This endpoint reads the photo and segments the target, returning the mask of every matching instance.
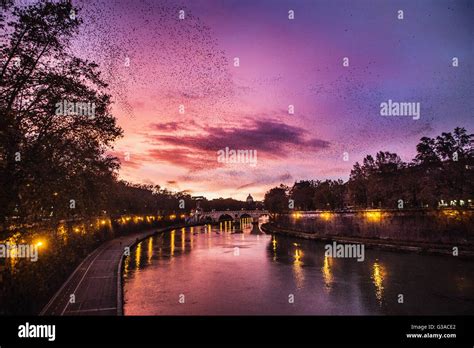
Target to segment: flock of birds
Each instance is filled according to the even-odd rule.
[[[185,101],[187,109],[198,115],[213,109],[213,121],[221,115],[223,124],[235,121],[224,117],[225,110],[237,110],[239,92],[253,93],[252,88],[264,89],[275,84],[283,85],[286,79],[279,72],[265,80],[246,81],[250,87],[240,86],[231,69],[233,60],[222,50],[213,30],[186,6],[178,6],[174,0],[163,0],[159,2],[152,0],[129,1],[125,0],[92,2],[87,0],[77,0],[76,3],[80,9],[79,15],[83,22],[81,33],[73,47],[79,55],[99,63],[104,79],[108,83],[117,104],[128,117],[135,117],[132,97],[137,95],[153,97],[153,103],[161,106],[156,111],[158,118]],[[373,139],[368,139],[366,134],[374,134],[374,128],[379,128],[378,137],[388,139],[399,134],[393,131],[393,127],[379,127],[381,123],[388,124],[394,120],[379,120],[372,122],[374,115],[369,115],[373,110],[368,107],[369,101],[386,101],[383,84],[385,80],[380,74],[379,62],[372,60],[361,66],[350,66],[347,71],[331,80],[325,79],[321,82],[314,82],[306,92],[314,101],[323,103],[331,100],[343,105],[349,117],[334,121],[341,127],[346,150],[357,149],[364,140],[369,145]],[[435,83],[428,92],[412,91],[422,105],[424,115],[417,124],[405,122],[397,125],[406,133],[423,133],[431,129],[434,112],[432,105],[434,95],[442,100],[447,84],[460,77],[442,72],[430,77]],[[335,127],[329,115],[305,115],[306,119],[312,130],[321,127]],[[460,88],[455,97],[461,101],[472,96],[472,88]],[[313,76],[327,76],[332,67],[314,67]],[[340,156],[342,148],[327,149],[327,156]],[[380,86],[365,83],[366,79],[382,81]],[[283,86],[282,90],[292,94],[292,88]],[[184,19],[179,18],[184,14]]]
[[[223,51],[219,49],[218,43],[210,28],[187,8],[178,6],[172,1],[138,1],[92,2],[85,0],[80,0],[76,3],[81,9],[79,14],[83,22],[80,36],[74,46],[79,54],[97,62],[103,72],[103,77],[109,84],[117,103],[132,118],[134,113],[128,96],[139,91],[153,91],[154,97],[175,107],[185,100],[190,103],[204,97],[209,106],[217,107],[231,102],[234,88],[228,59]],[[180,11],[184,11],[184,19],[180,19]]]

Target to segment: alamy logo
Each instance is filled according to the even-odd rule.
[[[382,102],[380,105],[380,116],[409,116],[413,118],[413,120],[418,120],[420,117],[420,102],[395,102],[390,99],[386,102]]]
[[[95,109],[96,107],[94,102],[71,102],[67,100],[64,100],[55,104],[56,109],[55,114],[58,116],[87,116],[90,118],[95,118]]]
[[[217,151],[217,161],[220,163],[241,163],[248,164],[253,167],[255,167],[257,163],[257,150],[239,150],[229,149],[229,147]]]
[[[38,259],[38,246],[29,244],[13,244],[8,242],[5,244],[0,244],[0,258],[29,258],[31,262],[36,262]]]
[[[335,258],[357,258],[357,261],[360,262],[364,261],[365,257],[365,246],[362,244],[339,244],[333,241],[333,244],[325,244],[325,256]]]
[[[55,341],[55,325],[40,325],[30,324],[26,321],[25,325],[19,325],[18,330],[18,338],[48,338],[48,341]]]

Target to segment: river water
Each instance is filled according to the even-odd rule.
[[[413,253],[392,252],[366,249],[363,263],[354,258],[331,258],[325,256],[325,243],[278,236],[250,234],[251,225],[242,223],[243,234],[236,223],[232,225],[228,222],[217,226],[203,226],[179,229],[148,238],[140,243],[124,262],[124,277],[125,315],[372,315],[397,314],[415,315],[424,314],[474,314],[474,262],[447,256],[421,255]]]

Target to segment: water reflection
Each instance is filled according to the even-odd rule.
[[[322,270],[322,273],[325,285],[326,290],[329,292],[331,289],[333,281],[333,277],[331,269],[331,264],[332,266],[333,259],[325,255],[324,258]]]
[[[474,285],[472,279],[474,272],[474,263],[437,256],[388,252],[366,249],[364,262],[359,262],[355,259],[332,258],[325,255],[324,243],[296,239],[275,235],[251,236],[251,229],[242,224],[243,233],[233,233],[229,223],[216,226],[201,226],[157,235],[138,244],[124,263],[126,314],[293,314],[468,314],[474,312]],[[194,300],[183,306],[176,306],[176,297],[181,293],[189,293]],[[401,306],[396,302],[399,293],[418,300],[408,302]],[[288,294],[296,291],[300,300],[288,307]]]
[[[372,274],[371,278],[373,281],[374,286],[375,284],[375,295],[380,305],[382,305],[384,292],[384,284],[386,276],[386,271],[384,266],[382,265],[377,261],[373,264],[372,270]]]
[[[175,245],[175,235],[176,231],[174,230],[171,231],[170,246],[170,251],[172,257],[174,255]]]
[[[272,247],[273,255],[272,259],[273,261],[277,261],[277,241],[276,236],[272,236]]]
[[[124,278],[126,278],[128,276],[129,270],[130,257],[126,257],[124,261],[124,265],[123,270]]]
[[[150,264],[153,254],[153,238],[149,238],[148,240],[147,257],[147,264]]]
[[[138,244],[136,248],[135,255],[135,265],[136,269],[140,269],[141,254],[142,250],[142,244],[143,242],[138,243]]]
[[[303,255],[303,254],[302,250],[297,247],[294,254],[293,269],[296,286],[298,289],[303,287],[305,277],[304,276],[304,272],[302,268],[303,264],[303,263],[301,259]]]

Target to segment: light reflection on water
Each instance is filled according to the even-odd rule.
[[[144,242],[140,242],[136,247],[135,254],[135,266],[137,270],[140,269],[141,261],[142,247],[142,243]]]
[[[239,233],[239,223],[226,222],[216,226],[208,225],[176,230],[149,238],[139,243],[124,263],[125,315],[198,314],[206,315],[219,314],[377,314],[470,314],[474,311],[474,262],[439,256],[399,253],[365,249],[365,262],[359,262],[355,259],[341,259],[325,256],[324,243],[277,236],[264,235],[260,236],[250,235],[252,225],[242,221],[243,233]],[[179,294],[186,294],[186,302],[182,305],[178,301]],[[404,304],[397,303],[398,294],[404,294]],[[288,301],[289,294],[294,294],[296,300],[291,305]]]
[[[325,286],[326,291],[330,291],[332,286],[333,278],[331,271],[331,264],[333,259],[325,255],[323,263],[322,272],[324,280]]]
[[[153,238],[149,238],[148,240],[147,257],[147,264],[150,264],[152,259],[153,253]]]
[[[304,274],[304,270],[302,269],[303,263],[301,259],[303,255],[302,249],[296,248],[294,254],[293,268],[295,284],[298,289],[302,288],[305,279]]]
[[[175,244],[175,235],[176,231],[174,230],[171,231],[170,246],[171,256],[174,256]]]
[[[384,282],[387,277],[385,269],[386,268],[377,261],[373,263],[373,268],[372,279],[376,289],[375,291],[375,295],[380,304],[382,304],[383,300],[384,286]]]

